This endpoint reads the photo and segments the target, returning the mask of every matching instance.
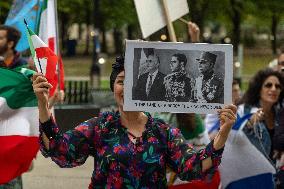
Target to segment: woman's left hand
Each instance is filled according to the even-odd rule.
[[[235,105],[231,104],[232,105],[227,105],[223,108],[224,109],[218,110],[220,122],[220,129],[215,138],[214,139],[214,149],[219,150],[217,149],[221,149],[224,146],[229,134],[229,133],[237,118],[236,114],[237,108]]]
[[[220,132],[224,134],[228,134],[229,133],[237,118],[236,114],[237,108],[235,105],[231,104],[232,105],[227,105],[222,109],[218,111],[219,115],[220,123]]]

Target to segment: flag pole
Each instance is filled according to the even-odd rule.
[[[173,42],[177,42],[175,33],[172,23],[170,19],[168,6],[167,4],[167,0],[162,0],[162,2],[164,10],[166,20],[167,24],[167,28],[169,33],[170,40]]]
[[[40,73],[43,74],[42,68],[39,58],[37,57],[38,62],[40,69]],[[29,32],[28,24],[27,23],[25,19],[24,18],[24,22],[27,28],[28,32]]]
[[[59,36],[58,21],[58,17],[57,4],[57,0],[54,0],[53,6],[54,6],[55,22],[56,32],[55,30],[56,35],[55,40],[56,46],[55,48],[56,54],[58,57],[57,67],[58,83],[57,87],[58,91],[58,92],[60,95],[61,98],[61,91],[60,93],[61,88],[60,90],[61,81],[60,77],[62,73],[60,73],[61,69],[60,70],[61,65],[59,65],[64,63],[60,60],[61,58],[60,50],[59,45]],[[59,103],[59,107],[61,110],[61,106],[62,102],[61,101],[57,102]]]
[[[54,0],[54,5],[53,3],[54,8],[55,18],[56,31],[54,32],[56,32],[56,36],[55,40],[56,46],[55,52],[58,57],[59,57],[58,60],[57,68],[58,80],[58,85],[57,87],[59,92],[60,90],[60,77],[61,73],[60,72],[60,68],[59,66],[60,62],[59,58],[61,58],[61,56],[59,50],[59,40],[58,19],[57,4],[57,0]]]
[[[188,21],[182,18],[179,18],[180,21],[186,24],[188,24]]]

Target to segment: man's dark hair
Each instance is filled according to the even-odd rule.
[[[15,28],[10,26],[4,25],[0,25],[0,30],[5,30],[7,34],[7,40],[8,42],[13,41],[14,43],[14,45],[12,47],[13,50],[15,50],[15,46],[16,46],[21,36],[21,33]]]
[[[232,87],[234,85],[240,85],[241,84],[240,79],[234,78],[232,83]]]
[[[282,87],[284,86],[284,81],[282,76],[280,72],[268,68],[263,70],[258,71],[250,81],[249,84],[248,88],[243,97],[241,100],[241,104],[242,103],[253,106],[257,106],[259,102],[260,98],[260,95],[263,84],[268,77],[273,76],[277,77]],[[284,95],[284,93],[283,88],[282,90],[279,97],[278,102],[282,102],[283,97]]]
[[[172,56],[173,57],[177,57],[177,60],[180,62],[184,62],[184,67],[187,63],[187,59],[185,55],[180,53],[177,53]]]

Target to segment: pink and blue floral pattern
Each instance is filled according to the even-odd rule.
[[[41,153],[46,157],[51,157],[53,161],[61,167],[74,167],[83,164],[89,156],[94,156],[94,169],[89,189],[102,188],[166,188],[167,181],[166,178],[166,167],[168,166],[175,171],[182,180],[203,179],[210,178],[220,163],[223,149],[217,151],[213,149],[213,141],[203,150],[196,152],[191,145],[187,144],[177,128],[172,128],[161,120],[152,118],[147,112],[148,120],[145,130],[140,138],[138,138],[135,144],[129,140],[126,128],[121,124],[119,112],[102,112],[98,118],[94,118],[84,122],[72,130],[65,133],[61,133],[52,118],[47,122],[40,124],[40,133],[52,132],[52,137],[50,137],[50,145],[48,151],[44,146],[41,139]],[[202,173],[202,168],[201,161],[211,156],[213,164],[212,168]]]

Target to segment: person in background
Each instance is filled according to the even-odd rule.
[[[275,133],[273,137],[274,151],[274,157],[276,160],[276,166],[277,170],[276,179],[276,183],[277,189],[281,189],[284,188],[284,109],[282,105],[282,108],[280,112],[280,116],[279,127],[275,127]]]
[[[284,66],[284,62],[283,64],[284,58],[284,45],[283,45],[278,49],[277,54],[278,54],[277,58],[273,59],[270,63],[269,61],[268,67],[274,69],[272,70],[276,70],[281,71],[281,67],[282,69]]]
[[[279,127],[275,127],[275,133],[273,138],[274,150],[274,157],[276,160],[276,169],[277,167],[276,181],[277,189],[281,189],[284,188],[284,107],[284,99],[281,104],[282,106],[279,115],[280,119],[279,123]],[[277,69],[282,75],[284,78],[284,46],[283,46],[279,55],[277,59]]]
[[[283,73],[284,73],[284,46],[283,48],[277,59],[277,70]]]
[[[0,54],[2,61],[0,62],[0,66],[3,67],[10,68],[8,69],[13,69],[17,67],[26,66],[27,66],[27,61],[23,58],[21,57],[20,53],[15,50],[15,47],[18,42],[19,38],[20,40],[21,33],[16,29],[12,27],[3,25],[0,25]]]
[[[277,71],[270,69],[265,69],[258,72],[251,80],[249,84],[248,88],[241,100],[241,104],[238,108],[238,115],[241,117],[249,113],[253,113],[251,117],[246,121],[243,131],[246,135],[250,141],[259,151],[263,153],[266,158],[272,162],[273,162],[273,154],[274,144],[272,140],[274,136],[275,132],[275,128],[279,127],[279,123],[280,117],[279,115],[280,111],[281,103],[283,99],[283,89],[284,83],[283,76]]]
[[[210,139],[212,140],[215,136],[217,132],[219,127],[218,116],[217,114],[206,114],[205,119],[205,126],[207,131],[208,131]],[[232,85],[232,102],[234,105],[238,105],[241,98],[241,93],[240,84],[238,80],[234,79]]]
[[[189,21],[187,26],[188,28],[188,34],[190,38],[191,43],[199,43],[200,41],[200,30],[197,24],[193,22]]]

